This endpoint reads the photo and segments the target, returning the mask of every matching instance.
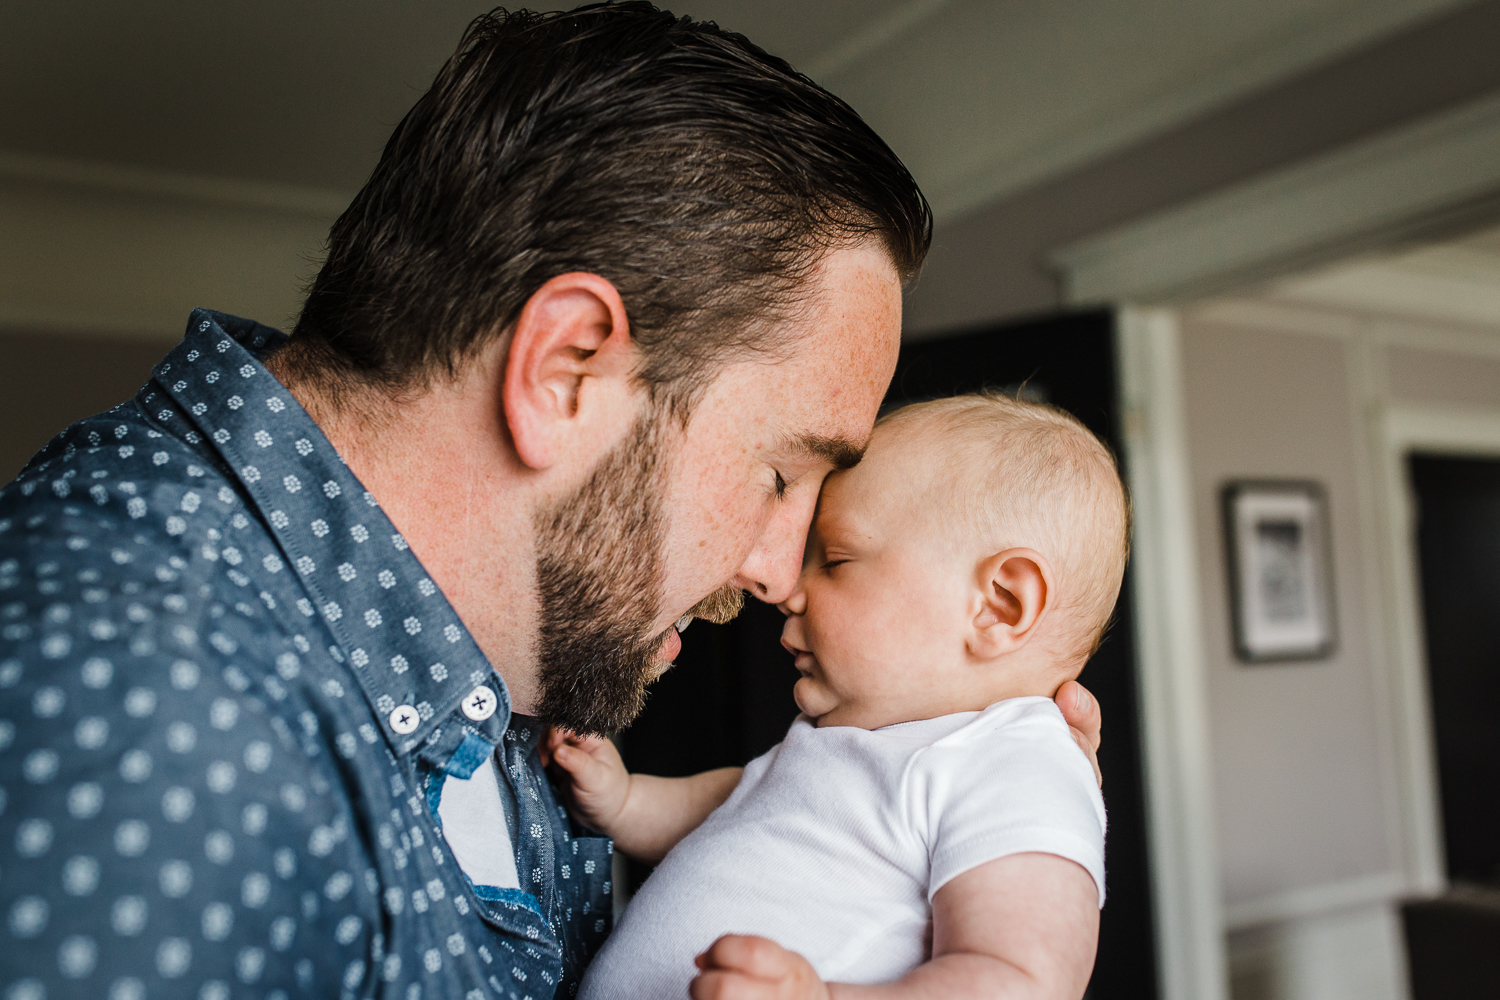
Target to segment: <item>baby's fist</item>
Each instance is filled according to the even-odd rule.
[[[693,1000],[829,1000],[829,990],[806,959],[765,938],[739,935],[725,935],[695,960],[700,972],[690,985],[689,991]]]
[[[549,763],[567,775],[567,797],[575,815],[581,822],[603,833],[614,835],[613,827],[625,804],[630,789],[630,777],[618,752],[611,742],[597,737],[581,737],[567,731],[553,727],[546,735],[541,748],[544,763]]]

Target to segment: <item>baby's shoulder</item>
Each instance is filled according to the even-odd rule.
[[[1007,699],[993,703],[980,712],[971,713],[971,718],[931,744],[934,749],[961,751],[965,748],[981,748],[1014,743],[1048,746],[1056,744],[1071,745],[1072,739],[1068,725],[1054,701],[1044,696],[1028,696]]]
[[[964,784],[992,787],[1028,783],[1037,778],[1076,782],[1085,787],[1094,783],[1092,767],[1073,739],[1070,729],[1054,702],[1046,697],[1022,697],[994,703],[968,720],[965,724],[912,754],[909,770],[913,776],[956,776]]]

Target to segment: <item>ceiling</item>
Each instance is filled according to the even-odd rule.
[[[1355,310],[1360,312],[1403,315],[1416,318],[1500,328],[1500,228],[1491,228],[1460,239],[1362,258],[1272,284],[1265,293],[1274,299]]]
[[[1069,169],[1428,17],[1465,4],[1460,0],[873,0],[681,0],[674,8],[745,33],[846,97],[908,162],[943,220]],[[152,176],[261,184],[336,200],[348,197],[366,177],[388,132],[427,84],[483,1],[303,0],[143,0],[128,4],[10,0],[0,7],[0,173],[86,177],[105,184]]]

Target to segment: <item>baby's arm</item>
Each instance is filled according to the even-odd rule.
[[[933,958],[897,982],[871,986],[822,983],[808,961],[762,937],[724,936],[697,960],[701,972],[689,989],[694,1000],[939,1000],[975,997],[1038,1000],[1078,1000],[1088,984],[1097,943],[1098,895],[1092,878],[1083,867],[1053,854],[1027,853],[996,859],[952,879],[933,896]]]
[[[723,768],[683,778],[666,778],[628,773],[612,742],[594,737],[580,737],[554,728],[548,736],[547,745],[552,761],[568,775],[572,808],[579,821],[615,839],[617,847],[628,856],[643,861],[658,861],[683,837],[702,823],[731,794],[741,775],[742,768]]]

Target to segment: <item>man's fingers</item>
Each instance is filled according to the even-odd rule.
[[[1068,681],[1059,688],[1055,700],[1067,723],[1086,738],[1090,744],[1085,751],[1096,751],[1101,743],[1102,716],[1097,701],[1085,687],[1076,681]]]
[[[1093,768],[1098,784],[1102,788],[1103,780],[1096,753],[1086,735],[1081,732],[1076,728],[1070,726],[1070,731],[1076,743],[1088,758]]]

